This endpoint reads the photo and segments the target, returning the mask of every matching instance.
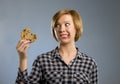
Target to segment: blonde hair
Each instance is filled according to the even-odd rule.
[[[75,10],[74,10],[62,9],[64,10],[60,10],[56,13],[54,15],[52,18],[52,23],[51,24],[52,28],[52,32],[53,36],[57,42],[59,40],[57,38],[54,30],[57,22],[61,16],[66,14],[71,15],[76,29],[75,42],[79,40],[79,39],[82,35],[83,31],[82,19],[79,13]]]

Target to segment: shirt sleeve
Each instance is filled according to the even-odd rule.
[[[42,73],[39,60],[37,59],[36,59],[33,64],[32,67],[32,69],[29,75],[28,74],[27,68],[25,71],[21,72],[19,68],[18,73],[15,83],[16,84],[20,84],[21,80],[24,84],[39,84],[39,82],[40,82],[42,78],[40,77],[42,77]]]
[[[18,70],[18,73],[17,78],[15,82],[15,84],[20,84],[21,81],[25,83],[27,80],[27,76],[28,72],[27,74],[27,68],[25,71],[21,72],[19,68]]]
[[[93,64],[91,74],[91,75],[90,79],[91,77],[90,81],[91,83],[89,84],[98,84],[98,70],[96,62],[93,60]]]

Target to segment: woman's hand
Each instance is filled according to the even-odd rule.
[[[20,40],[17,45],[16,48],[18,53],[21,60],[24,59],[28,58],[27,57],[27,53],[28,49],[30,46],[29,45],[30,41],[28,40]]]

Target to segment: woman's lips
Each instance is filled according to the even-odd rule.
[[[63,38],[67,38],[68,36],[68,34],[60,34],[60,37]]]

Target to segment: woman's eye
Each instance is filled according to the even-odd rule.
[[[66,23],[65,25],[67,28],[70,24],[71,23]]]
[[[60,25],[58,24],[57,23],[55,27],[57,28],[60,28]]]

